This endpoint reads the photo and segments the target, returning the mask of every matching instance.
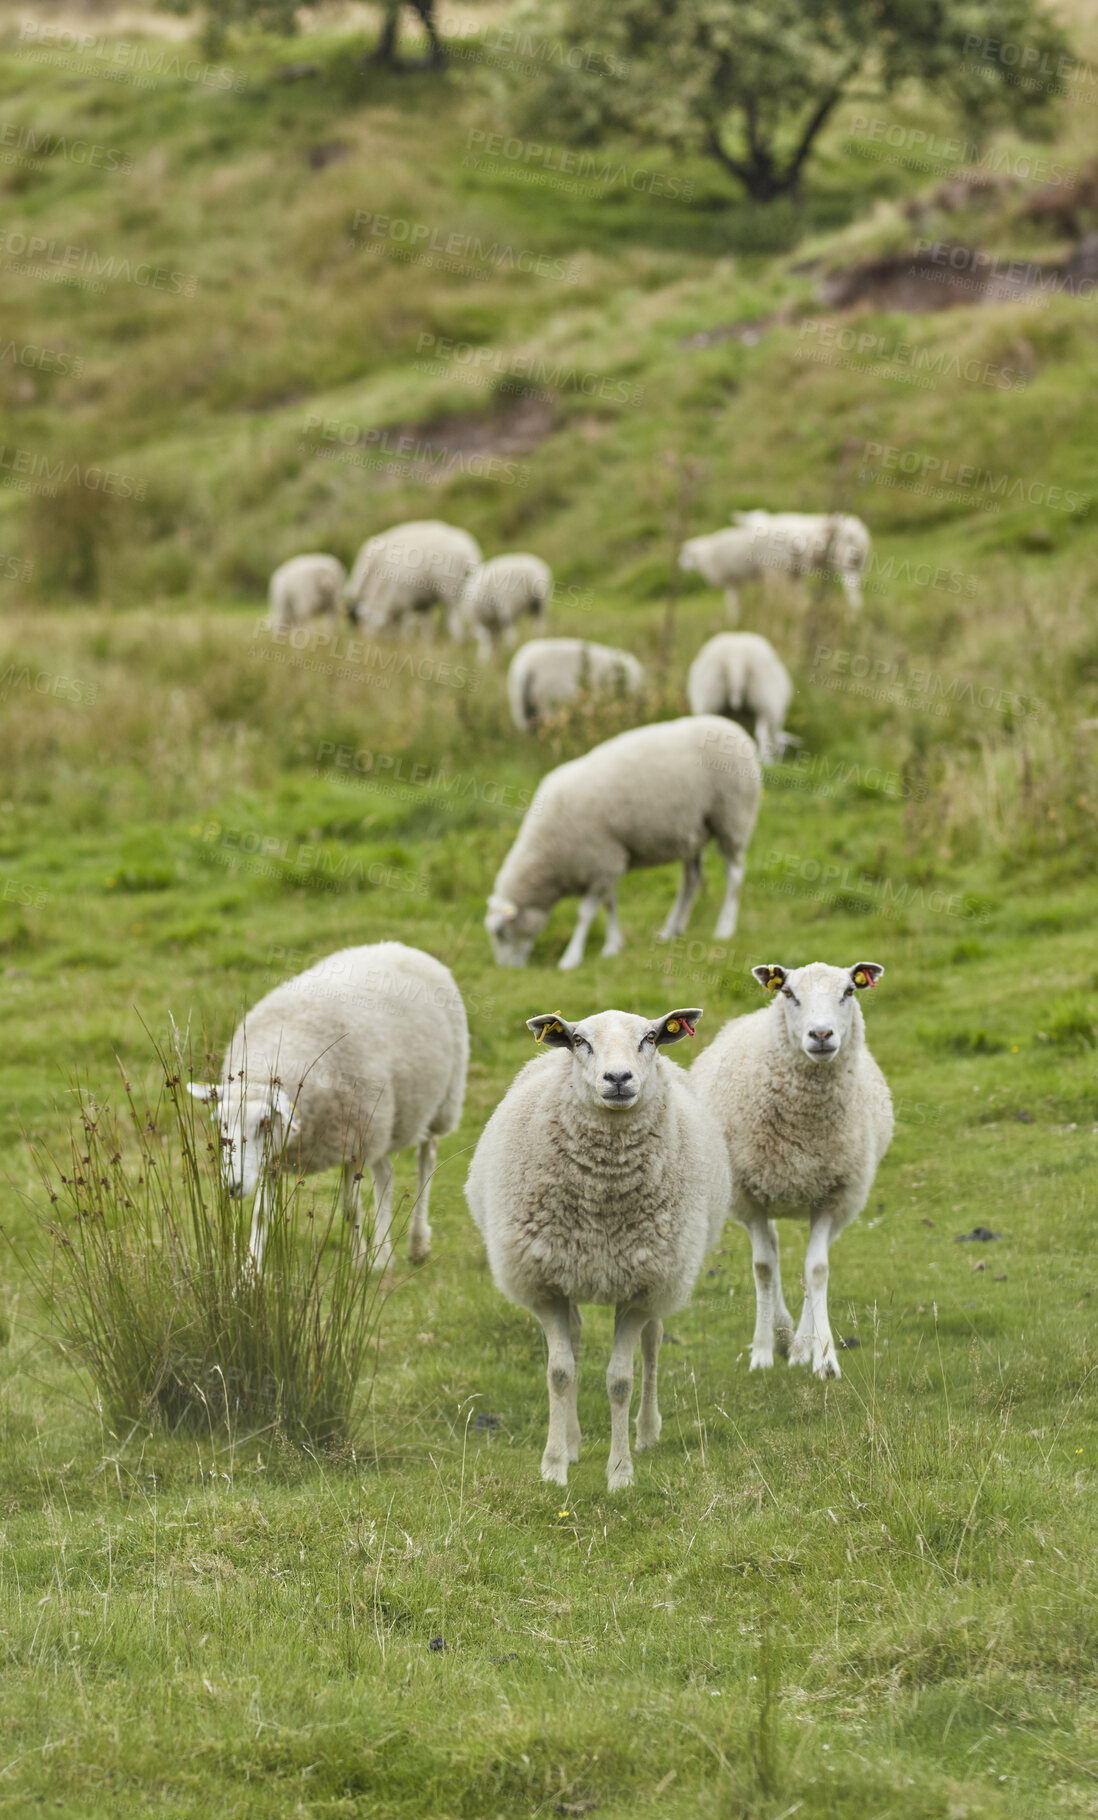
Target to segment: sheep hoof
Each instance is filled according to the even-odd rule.
[[[574,1464],[578,1462],[580,1453],[580,1441],[581,1437],[578,1434],[574,1439],[570,1439],[568,1443],[568,1452],[567,1456],[569,1464]]]
[[[427,1260],[430,1254],[430,1232],[421,1238],[417,1237],[409,1240],[409,1259],[414,1264],[421,1264]]]
[[[614,1491],[627,1489],[633,1483],[634,1471],[631,1457],[617,1462],[610,1461],[607,1471],[608,1490]]]
[[[752,1371],[770,1369],[773,1365],[773,1353],[771,1349],[753,1348],[749,1368]]]
[[[789,1351],[788,1360],[790,1367],[806,1365],[810,1362],[811,1354],[809,1343],[795,1337]]]
[[[566,951],[558,964],[558,970],[569,971],[577,969],[581,963],[581,957],[570,956]]]
[[[818,1364],[814,1366],[814,1374],[817,1379],[824,1380],[841,1378],[841,1371],[837,1359],[833,1354],[825,1354]]]
[[[655,1446],[659,1440],[662,1427],[662,1418],[657,1416],[652,1421],[642,1425],[639,1418],[636,1427],[636,1447],[638,1451],[644,1450]]]
[[[549,1454],[548,1450],[541,1461],[541,1476],[547,1481],[562,1487],[567,1486],[567,1462]]]

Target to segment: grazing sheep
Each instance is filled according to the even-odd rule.
[[[370,1167],[375,1191],[374,1262],[381,1269],[391,1262],[390,1226],[393,1176],[390,1156],[411,1145],[417,1146],[418,1180],[409,1236],[409,1256],[420,1262],[429,1252],[428,1199],[439,1138],[455,1129],[461,1114],[469,1046],[466,1016],[461,996],[449,970],[432,956],[396,941],[339,950],[272,991],[243,1018],[224,1060],[221,1085],[190,1085],[191,1094],[218,1107],[225,1178],[236,1196],[255,1194],[250,1249],[258,1267],[265,1237],[265,1175],[274,1168],[310,1174],[341,1164],[344,1210],[353,1221],[359,1263],[367,1257],[360,1203],[361,1172]]]
[[[351,619],[373,633],[409,627],[418,613],[424,615],[437,600],[453,609],[469,575],[481,562],[481,549],[470,533],[439,521],[415,521],[397,526],[366,541],[360,549],[347,584],[346,599]]]
[[[754,530],[742,528],[726,529],[688,539],[681,547],[678,565],[683,572],[699,572],[709,585],[724,590],[727,623],[734,626],[739,616],[739,588],[745,582],[759,578],[763,571]]]
[[[528,731],[552,708],[573,700],[584,688],[602,692],[642,690],[646,677],[640,662],[629,653],[576,638],[553,638],[527,641],[516,653],[509,668],[507,688],[514,725],[521,731]]]
[[[514,553],[495,557],[470,573],[458,601],[451,611],[448,622],[451,635],[458,639],[471,635],[476,637],[480,660],[487,663],[492,653],[494,636],[501,633],[505,643],[514,644],[518,635],[518,622],[524,613],[539,618],[544,612],[553,590],[553,577],[548,565],[537,556],[524,553]]]
[[[269,614],[272,627],[284,630],[323,614],[334,613],[338,608],[346,581],[346,572],[341,562],[333,556],[321,553],[307,553],[291,558],[279,566],[271,576],[268,589]]]
[[[701,1010],[687,1008],[653,1021],[612,1009],[571,1024],[557,1013],[527,1020],[538,1041],[559,1051],[526,1064],[494,1112],[477,1145],[465,1189],[471,1214],[484,1237],[494,1283],[509,1300],[534,1312],[548,1339],[549,1431],[540,1473],[562,1487],[580,1448],[577,1396],[582,1302],[615,1307],[614,1339],[606,1379],[611,1409],[611,1443],[607,1475],[610,1490],[625,1488],[633,1479],[628,1429],[637,1339],[642,1350],[642,1392],[635,1439],[638,1450],[656,1444],[661,1429],[656,1379],[663,1316],[683,1306],[689,1298],[706,1252],[719,1235],[731,1188],[720,1126],[696,1100],[681,1072],[656,1052],[693,1031]]]
[[[753,715],[755,740],[762,760],[770,763],[781,756],[784,719],[793,695],[793,682],[772,645],[764,637],[751,633],[718,633],[703,646],[695,658],[688,675],[687,692],[691,714]]]
[[[734,527],[753,533],[761,572],[781,571],[798,577],[818,571],[838,577],[853,612],[862,607],[861,580],[871,553],[871,536],[863,521],[850,514],[771,513],[760,509],[732,514]]]
[[[761,775],[754,744],[740,727],[716,716],[698,716],[629,730],[548,773],[539,786],[512,847],[497,876],[485,920],[497,964],[524,967],[536,938],[561,896],[582,894],[575,931],[558,965],[567,971],[581,964],[587,935],[601,904],[608,910],[604,957],[619,953],[624,944],[616,909],[616,882],[630,869],[682,861],[685,875],[660,937],[669,940],[684,933],[702,875],[702,853],[710,839],[716,839],[725,861],[726,893],[715,931],[719,940],[734,933],[745,856],[761,795]]]
[[[758,1312],[751,1355],[751,1370],[771,1367],[775,1348],[793,1365],[811,1362],[817,1378],[841,1376],[827,1310],[828,1254],[832,1240],[862,1211],[893,1132],[892,1102],[884,1076],[868,1049],[857,991],[873,987],[884,970],[875,963],[859,963],[847,970],[817,962],[795,970],[772,964],[753,968],[754,977],[776,996],[772,1005],[727,1023],[691,1070],[690,1085],[723,1127],[732,1171],[731,1216],[751,1234]],[[781,1287],[778,1236],[774,1217],[806,1216],[811,1224],[805,1263],[805,1301],[795,1335]]]

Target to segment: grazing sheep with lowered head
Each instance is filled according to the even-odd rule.
[[[451,635],[458,639],[471,635],[476,638],[480,661],[487,662],[491,657],[494,637],[501,634],[506,644],[513,644],[518,636],[518,622],[525,613],[537,618],[543,616],[553,590],[553,574],[542,558],[526,553],[512,553],[496,557],[471,572],[448,622]]]
[[[337,611],[346,581],[346,572],[341,562],[333,556],[322,553],[305,553],[289,559],[273,571],[268,588],[269,616],[272,627],[282,630],[307,622],[311,618]]]
[[[784,721],[793,693],[793,682],[770,642],[754,632],[717,634],[700,649],[691,666],[686,687],[691,714],[752,715],[754,722],[754,735],[762,761],[771,762],[781,757]]]
[[[359,1187],[363,1168],[370,1167],[375,1191],[374,1262],[382,1269],[391,1261],[390,1227],[393,1175],[390,1156],[411,1145],[417,1146],[418,1182],[409,1235],[409,1257],[420,1262],[429,1252],[428,1197],[440,1137],[454,1130],[461,1116],[468,1054],[467,1022],[461,995],[448,969],[432,956],[394,941],[337,951],[268,994],[243,1018],[225,1058],[220,1085],[190,1085],[191,1094],[217,1107],[226,1181],[238,1197],[255,1193],[250,1247],[257,1266],[262,1258],[266,1215],[265,1178],[271,1170],[288,1169],[308,1174],[341,1165],[344,1207],[354,1226],[359,1263],[366,1258]]]
[[[618,690],[636,692],[644,688],[645,674],[640,662],[629,653],[577,638],[530,639],[517,650],[508,671],[508,694],[514,725],[521,731],[531,730],[550,710],[575,699],[582,689],[609,693]]]
[[[366,541],[359,551],[347,585],[346,598],[351,619],[373,633],[410,628],[417,614],[425,617],[430,607],[438,601],[453,609],[471,572],[481,563],[481,550],[475,539],[465,531],[440,521],[414,521],[394,527]]]
[[[492,889],[485,921],[499,965],[523,966],[553,907],[565,895],[582,894],[575,931],[558,965],[566,970],[582,962],[587,934],[602,904],[608,910],[604,955],[616,955],[624,945],[616,908],[616,883],[629,869],[683,861],[684,878],[660,936],[667,941],[683,934],[702,878],[702,855],[710,839],[717,840],[725,863],[726,891],[715,934],[725,940],[734,932],[745,858],[761,795],[761,774],[754,744],[740,726],[715,716],[700,716],[631,729],[550,772],[541,782]]]

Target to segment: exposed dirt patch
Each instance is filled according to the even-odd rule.
[[[383,432],[386,448],[399,453],[402,444],[429,446],[454,454],[475,453],[515,456],[531,453],[551,432],[555,422],[555,407],[543,398],[520,396],[510,404],[490,415],[456,414],[421,422],[389,425]],[[377,439],[373,432],[359,437],[361,444],[374,444]]]
[[[1019,302],[1057,294],[1090,297],[1098,287],[1098,235],[1087,235],[1065,261],[1053,262],[1006,258],[960,242],[936,241],[928,248],[856,264],[821,275],[816,284],[820,303],[838,311],[865,302],[877,309],[924,313],[962,306]]]

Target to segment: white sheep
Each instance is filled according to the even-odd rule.
[[[573,700],[584,687],[598,692],[639,691],[645,686],[645,672],[637,659],[627,652],[577,638],[532,639],[521,646],[513,658],[508,673],[507,687],[513,722],[520,731],[529,731],[549,710]]]
[[[472,1217],[484,1236],[493,1279],[505,1297],[535,1314],[548,1341],[549,1428],[541,1476],[563,1487],[580,1442],[577,1401],[582,1302],[615,1307],[614,1337],[606,1378],[611,1410],[611,1445],[606,1477],[611,1491],[627,1487],[633,1478],[628,1428],[637,1340],[642,1351],[642,1393],[636,1429],[637,1449],[655,1445],[662,1427],[657,1398],[657,1368],[663,1316],[683,1306],[689,1298],[706,1252],[718,1237],[731,1191],[721,1128],[693,1096],[681,1071],[658,1054],[660,1047],[692,1034],[701,1011],[688,1008],[655,1020],[610,1009],[573,1024],[554,1012],[527,1020],[538,1040],[557,1051],[525,1065],[488,1122],[475,1151],[465,1190]]]
[[[359,1263],[366,1258],[359,1185],[364,1167],[370,1167],[375,1191],[374,1264],[383,1269],[391,1262],[392,1155],[413,1144],[417,1147],[417,1191],[409,1234],[409,1257],[420,1262],[429,1252],[428,1200],[439,1139],[453,1130],[461,1117],[469,1043],[462,997],[448,969],[430,955],[395,941],[340,950],[270,992],[243,1018],[225,1057],[220,1085],[189,1085],[191,1094],[217,1107],[226,1182],[237,1197],[255,1194],[250,1248],[257,1267],[262,1257],[266,1219],[265,1176],[278,1168],[310,1174],[340,1164],[344,1209],[353,1222]]]
[[[723,1128],[732,1172],[731,1214],[751,1235],[758,1314],[751,1352],[751,1370],[771,1367],[775,1348],[794,1365],[810,1362],[818,1379],[841,1376],[826,1306],[830,1243],[862,1211],[893,1132],[892,1102],[884,1076],[868,1049],[857,992],[875,986],[884,968],[868,962],[844,969],[817,962],[794,970],[775,964],[753,967],[754,977],[775,995],[772,1005],[727,1023],[690,1071],[690,1085]],[[809,1218],[803,1310],[795,1333],[782,1291],[776,1218],[795,1215]]]
[[[770,763],[782,755],[784,719],[793,695],[793,682],[770,642],[755,633],[723,633],[712,638],[699,650],[688,673],[687,692],[691,714],[752,715],[754,722],[754,735],[762,761]]]
[[[468,576],[461,594],[448,619],[450,634],[458,639],[471,635],[476,639],[481,662],[490,660],[495,636],[501,634],[505,643],[513,645],[518,635],[518,622],[525,613],[537,618],[543,615],[553,590],[553,573],[541,558],[527,553],[513,553],[498,556],[477,568]]]
[[[871,555],[871,535],[861,518],[848,514],[772,513],[759,509],[731,514],[734,526],[753,533],[761,571],[802,576],[816,572],[838,577],[853,612],[862,609],[861,579]]]
[[[736,625],[739,615],[739,589],[745,582],[759,578],[762,573],[755,531],[745,528],[726,528],[689,539],[682,545],[679,556],[679,566],[682,571],[700,573],[710,586],[724,590],[727,624]]]
[[[321,615],[337,612],[346,582],[346,570],[336,557],[322,553],[305,553],[289,559],[272,572],[268,590],[269,614],[272,627],[285,630]]]
[[[409,627],[417,614],[425,615],[433,604],[440,601],[450,610],[455,606],[470,573],[482,562],[480,546],[468,532],[440,521],[414,521],[396,526],[367,540],[360,549],[347,584],[346,599],[351,618],[373,633]]]
[[[615,906],[617,881],[630,869],[683,861],[684,878],[660,936],[666,941],[683,934],[702,878],[702,856],[709,839],[716,839],[725,862],[726,892],[716,928],[717,939],[728,939],[734,931],[745,857],[761,795],[761,774],[754,744],[740,726],[715,716],[698,716],[629,730],[548,773],[539,786],[512,847],[497,876],[485,920],[498,964],[523,967],[554,905],[565,895],[582,894],[575,931],[558,965],[569,970],[581,964],[588,932],[602,903],[608,912],[604,956],[616,955],[625,945]]]

